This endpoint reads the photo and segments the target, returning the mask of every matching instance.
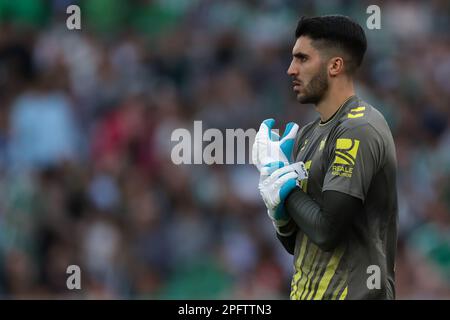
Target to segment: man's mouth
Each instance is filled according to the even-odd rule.
[[[293,90],[295,91],[299,91],[301,86],[301,83],[298,81],[294,81],[292,82],[293,86]]]

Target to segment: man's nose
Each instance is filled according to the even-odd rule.
[[[295,67],[294,68],[292,61],[288,69],[287,70],[287,74],[292,77],[292,76],[296,76],[298,73],[298,72]]]

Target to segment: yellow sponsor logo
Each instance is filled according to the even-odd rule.
[[[350,178],[352,175],[353,171],[353,167],[343,166],[342,165],[338,166],[333,165],[332,168],[332,175],[337,175],[342,177],[346,177]]]
[[[360,141],[355,139],[341,138],[342,139],[337,139],[335,152],[336,158],[335,156],[334,164],[355,165],[356,156],[358,151]]]
[[[332,167],[332,174],[343,177],[351,178],[356,160],[357,153],[359,148],[360,141],[356,139],[341,138],[336,140],[335,158]]]

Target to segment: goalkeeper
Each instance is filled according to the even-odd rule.
[[[324,16],[300,19],[296,31],[296,40],[292,53],[293,58],[288,70],[299,103],[314,105],[320,117],[299,130],[296,124],[290,122],[281,138],[273,133],[274,119],[262,122],[253,147],[253,162],[261,173],[259,189],[275,228],[277,236],[287,251],[294,255],[294,273],[291,284],[291,299],[395,299],[395,257],[397,237],[396,153],[393,138],[387,123],[379,111],[355,95],[353,80],[355,72],[361,63],[367,46],[364,31],[358,24],[343,16]]]

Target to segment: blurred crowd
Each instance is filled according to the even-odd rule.
[[[377,1],[219,0],[92,0],[86,1],[50,0],[0,0],[0,298],[213,299],[288,299],[293,268],[292,259],[277,240],[257,190],[258,172],[252,165],[173,165],[171,133],[176,128],[192,129],[194,120],[203,120],[203,128],[257,129],[263,119],[274,117],[280,125],[292,120],[303,125],[317,117],[313,107],[296,103],[286,71],[290,61],[296,23],[300,16],[338,13],[350,16],[365,26],[368,6]],[[357,83],[357,93],[384,114],[393,132],[398,154],[399,236],[396,270],[398,299],[450,299],[450,36],[450,3],[445,0],[421,1],[399,0],[381,3],[381,30],[366,30],[369,46]],[[82,30],[68,30],[66,9],[71,3],[81,6]],[[66,268],[74,264],[81,267],[81,290],[68,291]]]

